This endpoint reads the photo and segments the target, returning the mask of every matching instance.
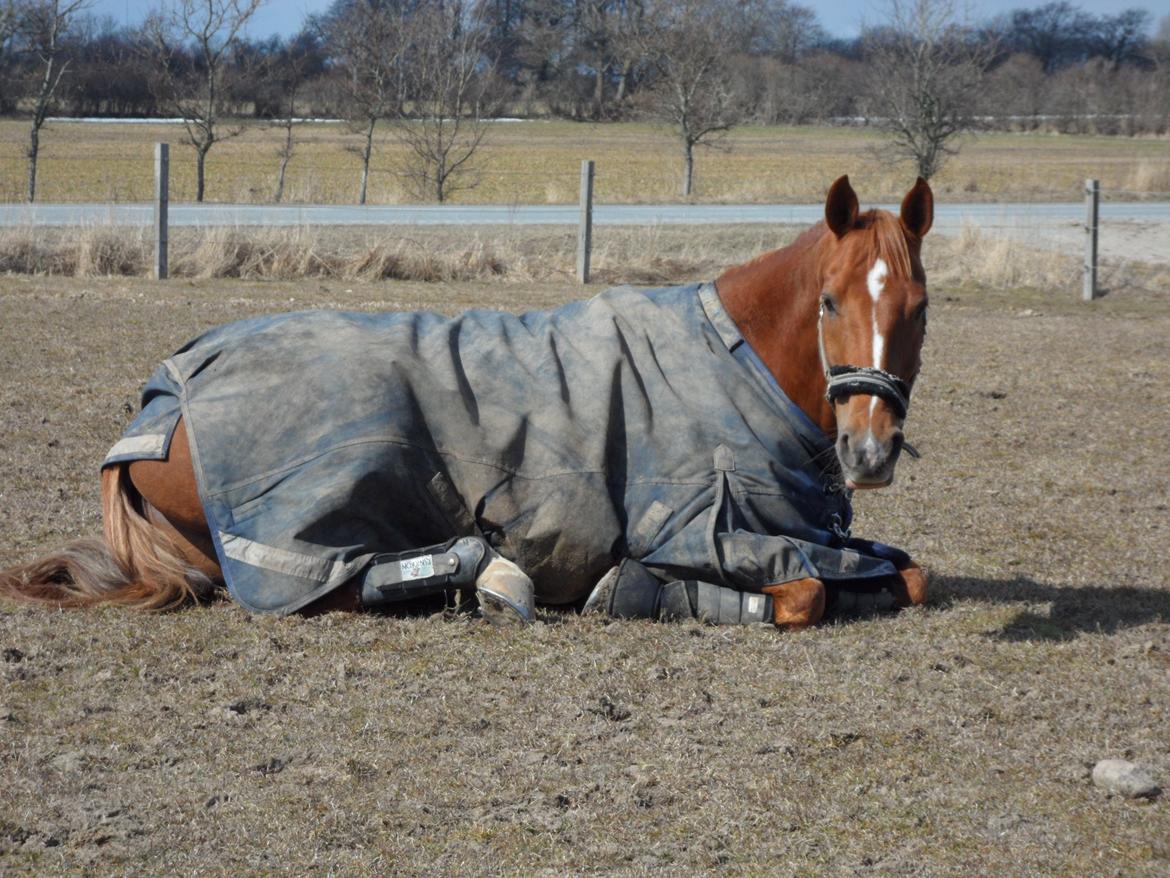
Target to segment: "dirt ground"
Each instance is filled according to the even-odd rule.
[[[531,630],[501,633],[467,617],[257,619],[226,603],[160,616],[49,612],[0,605],[0,872],[6,875],[477,874],[1127,875],[1170,875],[1170,801],[1111,798],[1090,784],[1089,769],[1099,758],[1131,758],[1170,788],[1170,666],[1170,289],[1118,288],[1089,306],[1070,296],[950,285],[934,287],[926,363],[906,432],[924,459],[903,462],[894,488],[858,497],[856,533],[904,545],[934,574],[930,605],[896,615],[831,622],[805,633],[593,620],[547,613]],[[259,312],[306,307],[383,308],[544,307],[581,294],[571,285],[193,281],[0,277],[0,564],[14,563],[99,528],[96,465],[131,416],[141,384],[159,360],[203,327]]]

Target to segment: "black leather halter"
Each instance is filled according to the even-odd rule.
[[[819,309],[817,326],[819,354],[827,385],[826,398],[831,404],[839,399],[858,394],[877,396],[887,401],[894,409],[899,418],[906,418],[911,393],[909,384],[897,376],[880,368],[849,365],[830,365],[825,348],[823,334],[823,317],[825,309],[823,303]]]

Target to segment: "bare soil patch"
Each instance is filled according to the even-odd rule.
[[[1164,437],[1170,434],[1170,307],[1165,287],[1118,285],[1104,300],[1084,306],[1068,294],[961,283],[935,284],[926,362],[907,431],[925,458],[903,464],[894,488],[858,497],[857,533],[902,544],[934,572],[935,592],[925,609],[828,625],[803,633],[606,622],[547,613],[532,630],[504,634],[462,617],[258,619],[227,603],[158,617],[115,612],[53,613],[0,606],[0,872],[7,874],[668,874],[1165,875],[1170,868],[1170,802],[1111,799],[1090,783],[1091,764],[1109,756],[1137,761],[1170,788],[1170,497]],[[562,282],[376,283],[330,279],[270,282],[0,276],[0,564],[14,563],[99,528],[96,466],[136,408],[139,388],[156,363],[193,334],[217,323],[265,311],[310,307],[383,308],[547,307],[582,293]]]

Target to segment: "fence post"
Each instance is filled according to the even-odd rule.
[[[1098,247],[1099,183],[1098,179],[1086,179],[1085,184],[1085,207],[1086,211],[1085,226],[1086,233],[1082,297],[1083,301],[1091,301],[1097,297]]]
[[[592,229],[592,199],[594,172],[594,164],[592,160],[583,160],[581,166],[580,205],[577,262],[577,278],[580,283],[584,284],[589,282]]]
[[[168,216],[169,194],[169,145],[165,143],[156,143],[154,161],[155,170],[154,203],[153,217],[154,225],[154,277],[160,280],[168,278]]]

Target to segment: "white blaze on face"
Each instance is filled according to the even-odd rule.
[[[888,275],[888,267],[882,258],[878,258],[867,275],[867,287],[872,300],[873,366],[878,369],[883,369],[885,339],[878,326],[878,316],[877,311],[878,303],[885,287],[885,282]],[[871,418],[876,407],[877,397],[871,399],[870,414]]]

